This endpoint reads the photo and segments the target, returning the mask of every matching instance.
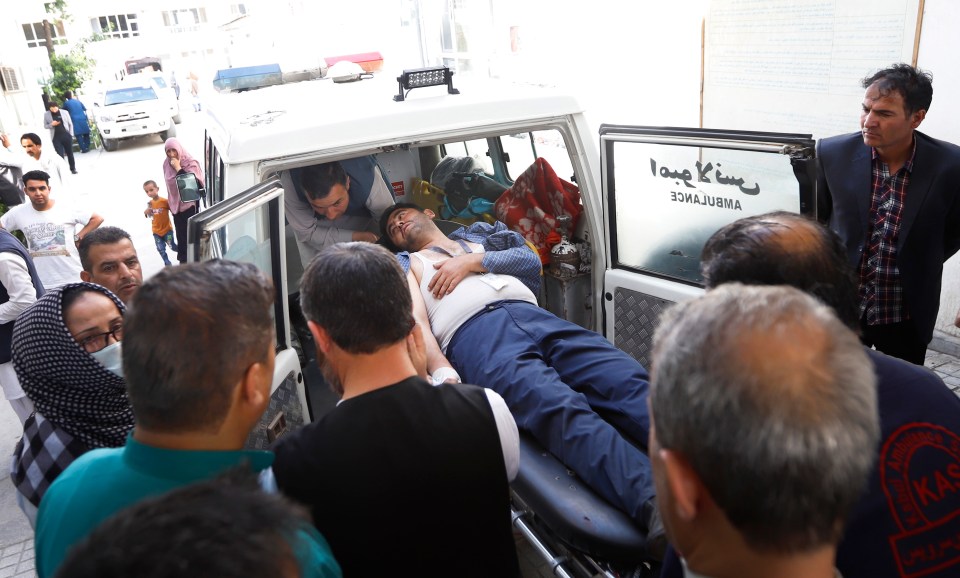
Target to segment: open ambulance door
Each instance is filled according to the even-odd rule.
[[[809,135],[695,129],[601,125],[600,142],[604,204],[606,261],[601,300],[605,336],[649,369],[653,334],[663,310],[673,303],[697,296],[704,290],[699,261],[704,243],[719,228],[743,217],[781,210],[815,217],[816,164],[814,142]]]
[[[292,347],[286,273],[286,246],[283,227],[284,223],[283,191],[279,179],[275,178],[215,204],[206,210],[190,218],[188,226],[188,262],[199,262],[218,258],[252,263],[273,281],[276,295],[272,316],[275,322],[276,358],[270,405],[258,425],[247,440],[247,449],[265,449],[278,437],[311,421],[303,373],[297,351]],[[241,311],[247,304],[232,303]]]

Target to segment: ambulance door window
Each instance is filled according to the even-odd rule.
[[[572,182],[576,181],[570,158],[562,135],[559,131],[551,129],[526,132],[500,137],[500,143],[503,149],[506,162],[507,179],[512,183],[538,158],[544,158],[560,178]]]

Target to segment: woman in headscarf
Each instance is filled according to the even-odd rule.
[[[123,446],[134,425],[134,418],[122,375],[120,345],[122,338],[124,304],[109,290],[91,283],[71,283],[52,290],[41,297],[16,320],[13,336],[13,363],[23,388],[35,405],[35,411],[24,424],[24,433],[14,452],[11,475],[17,490],[17,500],[33,526],[41,498],[51,483],[77,457],[95,448]]]
[[[203,170],[200,164],[187,152],[176,138],[168,138],[164,145],[166,158],[163,164],[163,172],[167,190],[167,198],[170,210],[173,215],[177,246],[177,258],[180,263],[185,263],[187,259],[187,222],[189,218],[198,212],[196,201],[182,202],[176,180],[176,175],[191,172],[196,176],[200,186],[204,187]]]

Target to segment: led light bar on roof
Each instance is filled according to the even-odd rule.
[[[417,88],[446,85],[448,94],[459,94],[460,92],[452,86],[452,77],[454,73],[447,67],[432,67],[430,68],[424,68],[405,70],[397,79],[399,86],[399,94],[393,97],[396,102],[404,101],[410,90]]]

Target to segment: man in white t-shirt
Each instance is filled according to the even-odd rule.
[[[103,220],[99,215],[73,206],[65,199],[57,201],[51,197],[50,176],[44,171],[35,170],[23,174],[24,191],[31,204],[18,205],[0,217],[0,226],[10,231],[21,230],[26,239],[28,250],[44,286],[48,290],[66,283],[80,280],[81,264],[76,246],[85,235],[99,226]]]

